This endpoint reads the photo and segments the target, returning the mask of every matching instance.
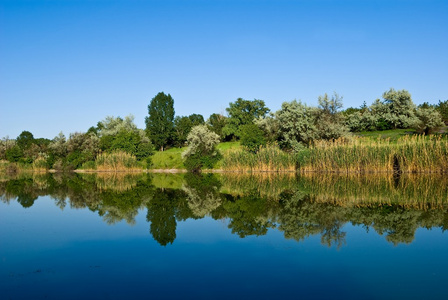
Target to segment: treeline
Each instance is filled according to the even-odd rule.
[[[148,106],[148,115],[145,120],[146,128],[141,130],[135,125],[133,117],[107,117],[84,132],[71,133],[67,138],[62,132],[53,139],[35,138],[30,131],[24,131],[15,139],[3,138],[0,142],[0,159],[38,170],[53,169],[59,170],[88,169],[114,170],[151,168],[151,156],[155,150],[163,151],[169,148],[189,146],[183,155],[186,167],[191,170],[213,167],[223,156],[214,148],[219,142],[239,140],[248,153],[256,154],[267,145],[291,153],[299,153],[314,146],[318,140],[332,141],[350,136],[352,132],[394,129],[399,128],[411,128],[419,133],[429,134],[448,123],[448,100],[432,105],[425,103],[417,107],[413,102],[409,91],[390,89],[368,107],[365,102],[360,108],[350,108],[343,110],[342,98],[338,94],[318,96],[318,106],[314,107],[299,101],[284,102],[280,110],[272,113],[263,100],[246,100],[239,98],[226,109],[228,115],[212,114],[206,121],[200,113],[187,116],[175,116],[174,99],[168,94],[161,92],[153,98]],[[269,157],[273,152],[265,151],[266,165],[272,164]],[[287,162],[285,169],[291,169],[291,163]]]

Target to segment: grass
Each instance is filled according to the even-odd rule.
[[[151,157],[152,161],[152,169],[185,169],[181,155],[183,151],[185,151],[187,147],[181,148],[172,148],[165,151],[159,151],[155,152],[153,156]]]
[[[225,142],[218,144],[217,149],[222,152],[225,151],[233,149],[237,149],[241,148],[240,143],[241,142]]]
[[[158,150],[152,157],[152,169],[185,169],[181,155],[188,147],[184,147],[182,148],[172,148],[162,152]],[[222,153],[229,150],[236,149],[240,148],[240,142],[224,142],[217,145],[217,149]],[[220,161],[215,168],[219,169],[221,165]]]
[[[388,139],[393,142],[404,136],[413,134],[415,130],[411,129],[391,129],[393,130],[375,131],[367,131],[354,133],[355,136],[368,138],[375,139]]]

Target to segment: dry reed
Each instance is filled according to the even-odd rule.
[[[103,153],[97,156],[95,163],[96,163],[96,167],[97,171],[110,171],[114,172],[127,171],[127,172],[132,171],[141,171],[142,169],[141,165],[138,162],[135,156],[123,151],[117,151],[110,153]]]
[[[256,154],[240,149],[232,149],[224,152],[223,156],[222,169],[226,171],[256,172],[264,172],[268,171],[283,172],[294,172],[296,169],[296,164],[294,156],[281,150],[275,145],[269,145],[271,146],[262,147]]]
[[[416,173],[444,173],[448,172],[448,140],[444,139],[439,136],[428,136],[417,135],[415,136],[406,136],[399,139],[395,143],[389,140],[379,139],[375,140],[359,138],[335,140],[336,141],[317,141],[315,144],[298,156],[298,164],[301,172],[317,171],[320,172],[338,172],[351,173],[386,172],[390,173],[396,171]]]

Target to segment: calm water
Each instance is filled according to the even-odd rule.
[[[123,299],[131,297],[154,299],[279,299],[447,299],[448,265],[448,183],[446,178],[423,176],[407,177],[277,176],[171,175],[118,176],[110,175],[53,175],[0,179],[0,299]]]

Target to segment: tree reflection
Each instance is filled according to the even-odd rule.
[[[176,228],[177,224],[175,216],[177,201],[178,203],[179,192],[171,189],[159,189],[155,191],[154,195],[147,205],[147,221],[150,222],[150,232],[153,237],[160,245],[165,246],[168,244],[172,244],[176,237]]]
[[[177,222],[189,219],[211,218],[228,220],[228,229],[242,238],[253,235],[260,236],[275,228],[283,233],[286,238],[301,241],[313,235],[320,235],[322,245],[341,247],[346,243],[345,225],[350,223],[374,230],[392,244],[412,243],[417,229],[439,227],[443,230],[448,229],[448,191],[446,178],[421,177],[401,177],[311,176],[285,176],[277,178],[273,176],[218,176],[213,174],[187,175],[176,175],[176,185],[169,175],[159,177],[155,187],[152,175],[89,175],[63,174],[28,176],[23,174],[7,180],[0,181],[0,201],[7,203],[16,200],[24,209],[33,206],[40,196],[49,195],[58,208],[88,209],[99,214],[108,225],[124,221],[132,225],[141,210],[146,209],[150,235],[162,246],[172,244],[176,237]]]

